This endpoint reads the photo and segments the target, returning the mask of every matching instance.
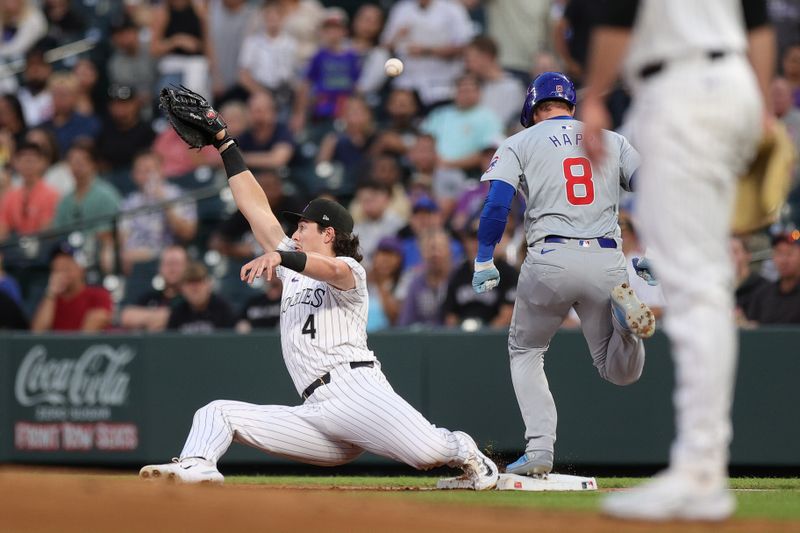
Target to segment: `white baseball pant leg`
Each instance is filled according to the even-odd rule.
[[[744,57],[730,56],[713,61],[702,59],[675,63],[640,86],[632,112],[634,144],[641,152],[643,161],[637,184],[636,222],[654,264],[670,309],[665,318],[665,329],[671,340],[676,369],[675,405],[677,430],[671,453],[671,466],[717,477],[727,475],[728,449],[732,431],[730,419],[737,350],[737,342],[733,313],[732,269],[728,239],[736,179],[754,152],[761,130],[761,105],[756,83]]]
[[[364,450],[404,462],[418,469],[426,469],[442,465],[461,466],[469,456],[471,446],[461,437],[445,429],[435,427],[414,408],[394,392],[378,367],[350,369],[348,365],[342,365],[331,372],[331,383],[316,389],[305,404],[293,407],[255,404],[222,400],[212,402],[197,411],[181,457],[203,457],[215,464],[234,441],[254,447],[270,454],[320,466],[333,466],[346,463],[358,457]]]

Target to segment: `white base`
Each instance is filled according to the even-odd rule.
[[[473,489],[472,482],[463,476],[459,477],[455,477],[439,479],[437,482],[437,489],[452,490],[466,490]]]
[[[597,490],[597,483],[595,477],[587,477],[557,474],[552,473],[544,477],[523,476],[512,474],[500,474],[500,478],[497,484],[497,490],[540,491],[578,491]]]

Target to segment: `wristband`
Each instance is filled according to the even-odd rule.
[[[223,163],[226,173],[229,178],[248,170],[237,144],[235,141],[226,149],[221,154]]]
[[[226,134],[223,138],[218,140],[215,136],[212,142],[213,146],[218,149],[229,141],[233,141],[234,143],[238,145],[238,144],[235,139],[226,133]]]
[[[290,270],[300,273],[305,269],[307,258],[307,254],[303,252],[291,251],[285,251],[277,250],[276,252],[281,256],[281,265]]]

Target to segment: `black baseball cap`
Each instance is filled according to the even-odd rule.
[[[347,234],[352,233],[354,224],[353,219],[349,212],[341,205],[334,201],[322,198],[318,198],[311,201],[304,209],[302,213],[287,212],[283,212],[284,217],[290,221],[296,223],[303,219],[315,222],[321,226],[332,227],[337,230]]]

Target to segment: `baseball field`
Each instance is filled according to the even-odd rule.
[[[720,524],[684,523],[656,524],[622,522],[601,517],[597,510],[602,493],[631,486],[641,481],[633,478],[598,478],[599,491],[566,493],[435,491],[436,477],[378,477],[286,476],[228,477],[224,486],[185,486],[141,480],[133,474],[114,474],[64,470],[8,468],[0,469],[0,532],[183,532],[227,531],[314,532],[472,532],[557,531],[586,533],[641,532],[800,532],[800,478],[738,478],[732,482],[740,506],[734,519]]]

